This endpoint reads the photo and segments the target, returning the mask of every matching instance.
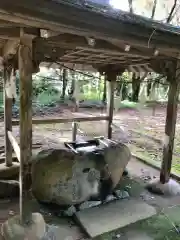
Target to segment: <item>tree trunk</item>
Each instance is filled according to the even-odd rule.
[[[151,19],[154,19],[155,14],[157,5],[157,0],[154,0],[154,3],[152,11]]]
[[[72,71],[71,74],[71,79],[72,77],[70,89],[68,92],[69,98],[71,100],[73,96],[75,88],[75,71]]]
[[[138,102],[139,93],[140,89],[140,85],[141,81],[140,83],[140,77],[136,78],[135,74],[133,72],[132,81],[132,101],[134,102]]]
[[[132,0],[128,0],[129,6],[129,10],[132,15],[133,13],[133,8],[132,3],[133,1]]]
[[[67,69],[63,69],[63,79],[62,94],[61,98],[64,102],[65,98],[65,96],[67,84],[68,81],[67,76],[68,74]]]
[[[102,99],[103,103],[106,103],[107,99],[107,95],[106,97],[107,93],[107,88],[106,75],[104,78],[104,85],[103,94],[103,98]]]
[[[150,82],[148,82],[147,85],[147,96],[150,96],[151,92],[152,83]]]

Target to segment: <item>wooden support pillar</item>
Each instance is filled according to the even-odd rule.
[[[4,66],[4,118],[5,136],[5,162],[7,167],[13,166],[12,165],[12,146],[10,141],[8,137],[8,131],[12,131],[12,98],[8,98],[7,94],[6,93],[6,85],[10,80],[10,71],[6,68],[8,67]]]
[[[108,124],[108,130],[107,128],[108,133],[107,135],[110,140],[112,137],[112,125],[113,119],[114,103],[114,91],[115,85],[117,74],[118,73],[111,71],[113,72],[106,72],[107,87],[108,91],[107,102],[107,113],[109,117]]]
[[[77,91],[77,82],[75,82],[75,90],[74,88],[75,94],[73,92],[74,98],[73,96],[74,106],[74,112],[78,112],[79,110],[79,96],[78,92],[79,94],[79,88]],[[77,122],[73,122],[72,125],[72,141],[76,141],[78,129],[78,124]]]
[[[171,70],[169,73],[167,79],[169,82],[169,91],[168,96],[167,111],[165,129],[165,136],[163,152],[162,167],[161,165],[160,181],[163,185],[169,181],[170,177],[171,169],[173,154],[174,143],[175,133],[177,115],[178,97],[179,93],[180,81],[180,75],[179,77],[180,72],[179,68],[180,64],[177,64],[177,67],[174,76],[174,78]]]
[[[25,200],[28,195],[31,182],[31,175],[29,162],[30,162],[32,154],[32,75],[33,71],[32,48],[32,36],[25,35],[23,29],[21,29],[20,42],[19,50],[18,55],[19,70],[20,82],[20,211],[21,221],[24,222],[28,216],[27,210],[25,206]]]
[[[72,141],[76,141],[77,134],[78,126],[76,122],[73,122],[72,125]]]

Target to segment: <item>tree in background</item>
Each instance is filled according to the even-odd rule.
[[[139,94],[140,90],[141,82],[140,76],[136,77],[136,75],[134,72],[132,75],[132,99],[131,97],[132,102],[138,102]]]
[[[64,103],[65,100],[65,97],[66,91],[68,80],[68,70],[65,68],[63,68],[62,73],[62,82],[63,80],[62,86],[62,90],[61,99]]]

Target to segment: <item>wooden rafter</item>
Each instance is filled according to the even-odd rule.
[[[169,26],[164,25],[157,22],[152,22],[138,16],[133,16],[120,11],[118,18],[116,13],[110,10],[109,12],[99,9],[99,14],[97,11],[91,10],[83,6],[77,5],[74,2],[73,6],[65,1],[38,1],[39,5],[35,0],[26,3],[24,8],[24,1],[18,0],[14,3],[10,0],[2,1],[0,8],[0,19],[19,24],[25,24],[25,25],[43,29],[51,29],[51,31],[74,33],[82,35],[113,39],[122,39],[132,44],[142,45],[147,46],[148,41],[154,29],[156,29],[156,31],[151,38],[149,45],[155,47],[155,46],[161,49],[175,49],[177,52],[179,48],[178,33],[178,29],[173,29],[173,33],[170,33],[171,30]],[[133,20],[135,24],[132,24]]]

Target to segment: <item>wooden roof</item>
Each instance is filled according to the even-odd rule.
[[[179,28],[153,21],[140,16],[134,15],[105,6],[104,7],[90,3],[79,0],[74,1],[70,0],[34,0],[28,1],[18,0],[14,1],[8,0],[1,0],[0,9],[0,42],[1,56],[7,57],[16,54],[19,41],[20,27],[25,27],[27,32],[36,36],[34,43],[35,48],[34,53],[35,59],[40,62],[56,62],[74,64],[84,64],[91,65],[98,68],[109,65],[120,67],[134,66],[139,65],[146,64],[150,66],[157,62],[164,67],[164,62],[173,60],[179,58],[180,46],[180,32]]]

